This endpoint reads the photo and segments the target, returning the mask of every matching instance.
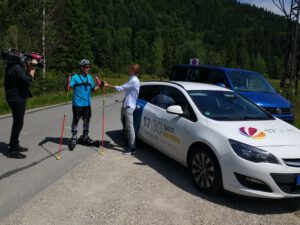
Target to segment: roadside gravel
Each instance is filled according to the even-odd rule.
[[[229,194],[225,194],[214,196],[207,196],[200,194],[193,185],[186,169],[148,146],[142,145],[135,157],[122,155],[120,148],[113,144],[109,144],[103,157],[96,153],[82,163],[59,180],[36,196],[30,201],[11,215],[2,225],[77,225],[81,224],[90,225],[148,224],[165,225],[173,224],[222,225],[266,224],[287,225],[300,225],[300,200],[280,200],[275,201],[243,198]]]

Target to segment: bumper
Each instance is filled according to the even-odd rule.
[[[230,166],[225,166],[222,168],[223,180],[224,189],[237,194],[253,197],[268,198],[278,199],[283,198],[293,198],[300,197],[300,184],[297,185],[297,176],[300,175],[300,168],[295,167],[291,167],[284,165],[280,165],[264,163],[254,163],[238,158],[235,155],[232,160],[226,164]],[[245,176],[248,180],[256,182],[256,181],[260,181],[268,188],[257,188],[257,185],[249,185],[241,180],[241,176]],[[236,174],[241,175],[239,178]]]

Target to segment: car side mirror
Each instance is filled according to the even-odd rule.
[[[169,106],[166,111],[169,113],[179,115],[183,115],[183,111],[180,105],[172,105],[174,106]]]

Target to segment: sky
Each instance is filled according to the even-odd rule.
[[[276,7],[272,1],[273,0],[238,0],[239,2],[244,3],[249,3],[255,5],[259,7],[262,7],[277,14],[283,15],[282,14],[278,8]],[[291,1],[289,0],[284,1],[287,3]],[[279,1],[277,0],[276,0],[277,2]]]

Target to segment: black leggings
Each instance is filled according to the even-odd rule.
[[[88,134],[89,130],[89,124],[91,116],[91,108],[90,106],[82,107],[77,106],[73,106],[72,108],[73,110],[73,114],[72,129],[72,133],[74,137],[77,133],[77,128],[79,120],[82,118],[83,122],[83,132],[86,136]]]
[[[23,128],[25,111],[26,105],[26,101],[22,102],[8,102],[9,106],[11,109],[12,110],[13,122],[11,133],[10,142],[10,147],[15,147],[19,145],[19,136],[22,129]]]

